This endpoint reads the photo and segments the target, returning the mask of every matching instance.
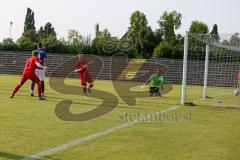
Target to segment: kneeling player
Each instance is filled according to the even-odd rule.
[[[89,72],[88,69],[88,65],[87,61],[83,58],[83,55],[79,52],[76,53],[79,59],[76,63],[75,66],[75,72],[79,74],[79,79],[80,77],[81,84],[83,87],[83,89],[82,90],[84,95],[87,96],[87,89],[90,95],[91,94],[91,90],[90,90],[93,86],[93,82],[92,77]]]
[[[149,91],[149,96],[157,96],[161,97],[163,95],[161,94],[163,91],[163,86],[164,78],[161,74],[161,73],[160,69],[157,69],[156,73],[150,76],[150,77],[145,83],[142,87],[143,89],[144,85],[150,84]],[[161,86],[161,91],[160,89]]]
[[[34,50],[33,52],[32,50],[32,57],[28,58],[26,62],[26,63],[20,83],[16,86],[10,98],[13,98],[23,84],[29,79],[38,84],[38,90],[39,100],[45,100],[43,96],[42,98],[41,92],[42,94],[42,88],[40,80],[36,74],[35,75],[35,70],[37,67],[41,68],[45,70],[48,68],[44,66],[39,63],[38,52]]]

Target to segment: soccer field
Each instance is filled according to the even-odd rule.
[[[111,81],[96,80],[94,88],[100,90],[113,94],[118,98],[117,107],[110,112],[98,118],[87,121],[64,121],[58,118],[55,113],[56,104],[65,99],[74,100],[70,111],[76,114],[92,110],[101,104],[101,100],[95,98],[62,94],[54,91],[47,82],[46,87],[47,101],[40,101],[35,97],[30,97],[29,92],[30,82],[28,81],[20,90],[16,95],[14,99],[9,99],[12,89],[18,82],[21,77],[10,75],[0,75],[0,102],[1,106],[0,121],[0,159],[15,159],[19,160],[23,159],[80,160],[187,160],[234,160],[239,159],[240,155],[239,149],[240,147],[240,109],[235,109],[223,108],[223,106],[232,107],[240,105],[240,97],[232,94],[233,89],[221,88],[209,88],[209,93],[211,98],[205,101],[200,98],[202,95],[202,87],[197,86],[187,87],[188,102],[195,102],[197,105],[185,107],[179,107],[181,96],[181,86],[175,84],[172,91],[160,98],[137,98],[135,106],[130,106],[120,98],[113,86]],[[161,118],[147,121],[135,121],[131,118],[123,119],[124,116],[129,115],[133,117],[140,115],[146,118],[146,114],[160,112]],[[79,79],[66,79],[65,83],[79,87]],[[132,90],[140,90],[138,86]],[[118,84],[124,86],[126,82]]]

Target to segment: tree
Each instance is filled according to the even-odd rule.
[[[127,54],[129,58],[134,58],[138,57],[136,48],[135,47],[132,47],[128,48],[128,49],[126,53]]]
[[[49,36],[51,40],[52,38],[57,39],[55,30],[53,26],[50,22],[47,22],[43,28],[41,25],[40,29],[39,29],[37,34],[38,40],[39,41],[43,43],[44,42],[42,42],[44,38],[45,40],[48,39]]]
[[[53,35],[54,36],[55,35],[56,36],[55,28],[53,26],[50,22],[47,22],[44,27],[44,30],[43,30],[46,35]]]
[[[30,29],[32,30],[27,30],[23,32],[22,37],[25,37],[30,39],[31,43],[37,43],[38,41],[36,30],[34,30]]]
[[[22,36],[17,40],[17,43],[21,51],[22,50],[30,50],[34,49],[34,43],[37,43],[38,42],[37,37],[36,31],[32,29],[31,30],[27,30],[23,32]]]
[[[11,38],[5,38],[7,39],[3,39],[3,43],[5,44],[9,44],[14,43],[13,39]]]
[[[91,35],[86,35],[88,36],[83,36],[82,38],[82,42],[83,46],[81,50],[83,53],[92,54],[91,39]]]
[[[57,35],[55,31],[55,29],[51,23],[49,22],[47,22],[44,27],[42,25],[39,29],[38,32],[38,36],[41,37],[45,37],[49,35],[56,36]]]
[[[37,33],[39,37],[40,37],[46,34],[45,33],[45,32],[42,26],[41,26],[39,30],[38,29],[38,33]]]
[[[82,51],[85,45],[84,42],[83,37],[84,36],[80,35],[79,31],[78,31],[74,29],[70,30],[68,32],[68,42],[73,49],[74,47],[74,50]]]
[[[143,48],[144,58],[149,58],[151,57],[155,47],[160,42],[158,38],[160,37],[155,37],[159,35],[155,35],[151,28],[152,27],[147,27],[146,37],[147,38],[143,39]]]
[[[82,42],[82,37],[78,31],[74,29],[72,29],[68,31],[68,42],[71,44],[78,44]]]
[[[154,50],[153,56],[151,57],[156,58],[172,58],[172,54],[174,51],[173,47],[170,43],[166,42],[162,41],[164,42],[159,43],[158,47],[157,45],[156,48]]]
[[[218,32],[218,28],[217,24],[214,24],[213,27],[212,31],[210,32],[211,36],[212,37],[214,41],[219,41],[220,38]]]
[[[53,26],[50,22],[47,22],[44,27],[42,26],[39,28],[38,33],[37,32],[39,38],[46,37],[50,35],[55,36],[56,36],[55,28]]]
[[[240,43],[240,34],[239,33],[235,33],[234,36],[233,34],[229,40],[229,45],[234,46],[238,46]]]
[[[155,36],[156,40],[154,41],[158,42],[155,46],[152,56],[152,58],[182,58],[182,54],[183,50],[182,47],[183,39],[181,35],[177,35],[175,34],[175,30],[179,29],[181,25],[182,14],[179,13],[175,11],[171,11],[173,12],[164,12],[159,21],[158,21],[160,28],[155,31]]]
[[[92,49],[94,54],[100,55],[104,55],[107,53],[104,53],[103,48],[104,46],[110,38],[111,37],[111,33],[106,29],[102,30],[104,31],[98,31],[95,37],[92,42]]]
[[[27,13],[25,17],[24,28],[24,32],[30,30],[35,30],[36,29],[35,26],[34,12],[29,8],[27,8]]]
[[[34,49],[34,45],[29,37],[23,36],[21,37],[17,40],[18,49],[19,48],[20,50],[29,51]]]
[[[22,46],[23,48],[24,49],[28,50],[32,49],[33,43],[36,43],[37,41],[37,35],[35,26],[34,13],[30,8],[27,8],[27,12],[25,17],[24,28],[24,32],[23,32],[21,37],[17,40],[17,42],[21,49]]]
[[[201,34],[207,34],[209,31],[208,27],[205,23],[198,21],[193,21],[191,24],[190,28],[190,32],[192,33]]]
[[[53,51],[60,53],[72,53],[76,50],[75,49],[74,50],[70,44],[69,46],[69,43],[63,38],[59,38],[61,39],[57,40],[57,43],[54,49],[56,49]]]
[[[97,23],[95,27],[95,37],[97,34],[100,30],[99,24]]]
[[[0,49],[3,50],[17,50],[18,48],[16,44],[17,43],[14,43],[13,39],[9,38],[6,38],[6,40],[5,38],[1,44],[1,45]]]
[[[209,33],[212,34],[218,35],[218,28],[217,24],[214,24],[213,27],[212,31]]]
[[[148,22],[145,15],[139,11],[133,12],[130,18],[130,27],[128,29],[128,35],[127,35],[130,40],[131,40],[133,44],[136,48],[138,52],[139,53],[144,54],[143,52],[144,42],[147,38],[146,34],[148,31]]]
[[[156,29],[153,34],[154,34],[155,40],[156,45],[158,45],[162,40],[163,42],[163,33],[161,29]]]
[[[158,22],[160,26],[160,30],[161,30],[164,36],[164,40],[169,42],[173,42],[175,38],[175,30],[179,29],[181,25],[182,14],[179,13],[175,11],[169,12],[167,12],[165,11]]]
[[[174,45],[171,43],[165,41],[161,41],[163,42],[159,43],[154,50],[152,57],[153,58],[167,58],[178,59],[182,59],[183,57],[183,47],[180,43],[175,45]]]
[[[57,45],[57,40],[56,35],[52,34],[49,35],[45,37],[42,37],[40,40],[40,42],[44,44],[45,49],[49,52],[54,52],[55,48]]]

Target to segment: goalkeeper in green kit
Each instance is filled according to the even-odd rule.
[[[150,85],[149,88],[149,96],[157,96],[161,97],[163,92],[163,84],[165,80],[164,79],[163,75],[161,75],[161,73],[160,69],[157,69],[155,74],[151,75],[150,77],[141,88],[142,88],[146,85],[148,84]]]

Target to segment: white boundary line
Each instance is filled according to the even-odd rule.
[[[220,93],[222,94],[217,94],[212,96],[212,98],[219,97],[217,96],[229,95],[231,93]],[[205,100],[206,99],[200,98],[196,100],[191,101],[194,103],[198,103],[197,102]]]
[[[57,146],[53,148],[48,149],[44,151],[42,151],[38,153],[36,153],[21,159],[19,160],[33,160],[40,159],[46,156],[54,154],[60,152],[78,145],[88,141],[96,139],[96,138],[108,135],[117,131],[124,128],[135,125],[136,124],[142,122],[137,120],[136,120],[134,121],[129,122],[119,125],[118,125],[109,129],[99,132],[96,133],[73,141],[71,141],[67,143]],[[172,107],[161,111],[155,112],[155,114],[162,113],[177,109],[181,107],[182,106],[174,106]],[[146,116],[148,116],[154,113],[149,113],[151,114],[147,114]]]
[[[117,131],[124,128],[129,127],[141,122],[141,121],[136,120],[134,121],[128,122],[108,129],[82,138],[72,141],[66,143],[55,147],[53,148],[47,149],[47,150],[36,153],[21,159],[19,160],[34,160],[43,158],[43,157],[57,153],[73,147],[78,145],[95,139],[101,137],[108,135]],[[163,113],[180,108],[182,106],[174,106],[172,107],[161,111],[155,112],[154,113],[155,114]],[[195,103],[204,99],[201,98],[199,99],[191,101]],[[212,97],[215,97],[223,95],[228,95],[226,94],[217,94]],[[143,117],[151,115],[152,113],[151,113],[144,116]]]

